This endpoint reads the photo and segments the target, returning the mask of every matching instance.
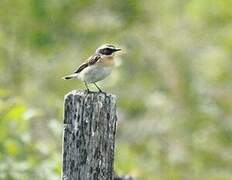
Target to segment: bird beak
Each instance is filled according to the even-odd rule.
[[[121,49],[119,48],[115,48],[114,51],[121,51]]]

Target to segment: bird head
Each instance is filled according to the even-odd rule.
[[[96,53],[107,56],[111,56],[116,52],[122,50],[119,48],[117,48],[113,45],[107,44],[105,44],[103,45],[98,48],[97,47]]]

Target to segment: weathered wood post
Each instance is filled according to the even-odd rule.
[[[62,179],[65,180],[112,180],[114,175],[113,174],[114,150],[115,144],[116,120],[117,120],[116,113],[116,97],[110,94],[94,92],[82,92],[72,91],[65,96],[65,102],[64,123],[63,146],[63,156]]]

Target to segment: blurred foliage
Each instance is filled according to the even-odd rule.
[[[142,180],[160,179],[165,180],[199,179],[222,180],[232,179],[232,81],[232,0],[210,0],[165,0],[148,1],[130,0],[104,1],[100,0],[93,1],[61,0],[0,0],[0,179],[22,179],[51,180],[60,179],[61,163],[61,151],[63,103],[63,96],[72,89],[84,89],[83,83],[76,81],[67,82],[60,80],[62,76],[72,71],[100,45],[104,43],[112,43],[124,48],[124,53],[117,59],[120,64],[109,78],[100,85],[107,91],[118,95],[118,113],[119,121],[117,137],[115,168],[121,174],[128,174],[136,176]]]

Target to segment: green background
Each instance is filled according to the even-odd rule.
[[[74,89],[80,90],[84,88],[83,82],[75,81],[63,81],[61,77],[75,70],[77,66],[92,54],[99,45],[106,43],[112,43],[122,48],[124,52],[117,58],[118,65],[111,76],[99,84],[105,91],[118,95],[118,125],[115,164],[116,171],[120,174],[130,174],[142,180],[227,180],[232,179],[232,21],[232,0],[140,0],[119,0],[115,1],[91,0],[0,0],[0,179],[13,180],[53,180],[60,179],[63,119],[63,98],[65,94]]]

